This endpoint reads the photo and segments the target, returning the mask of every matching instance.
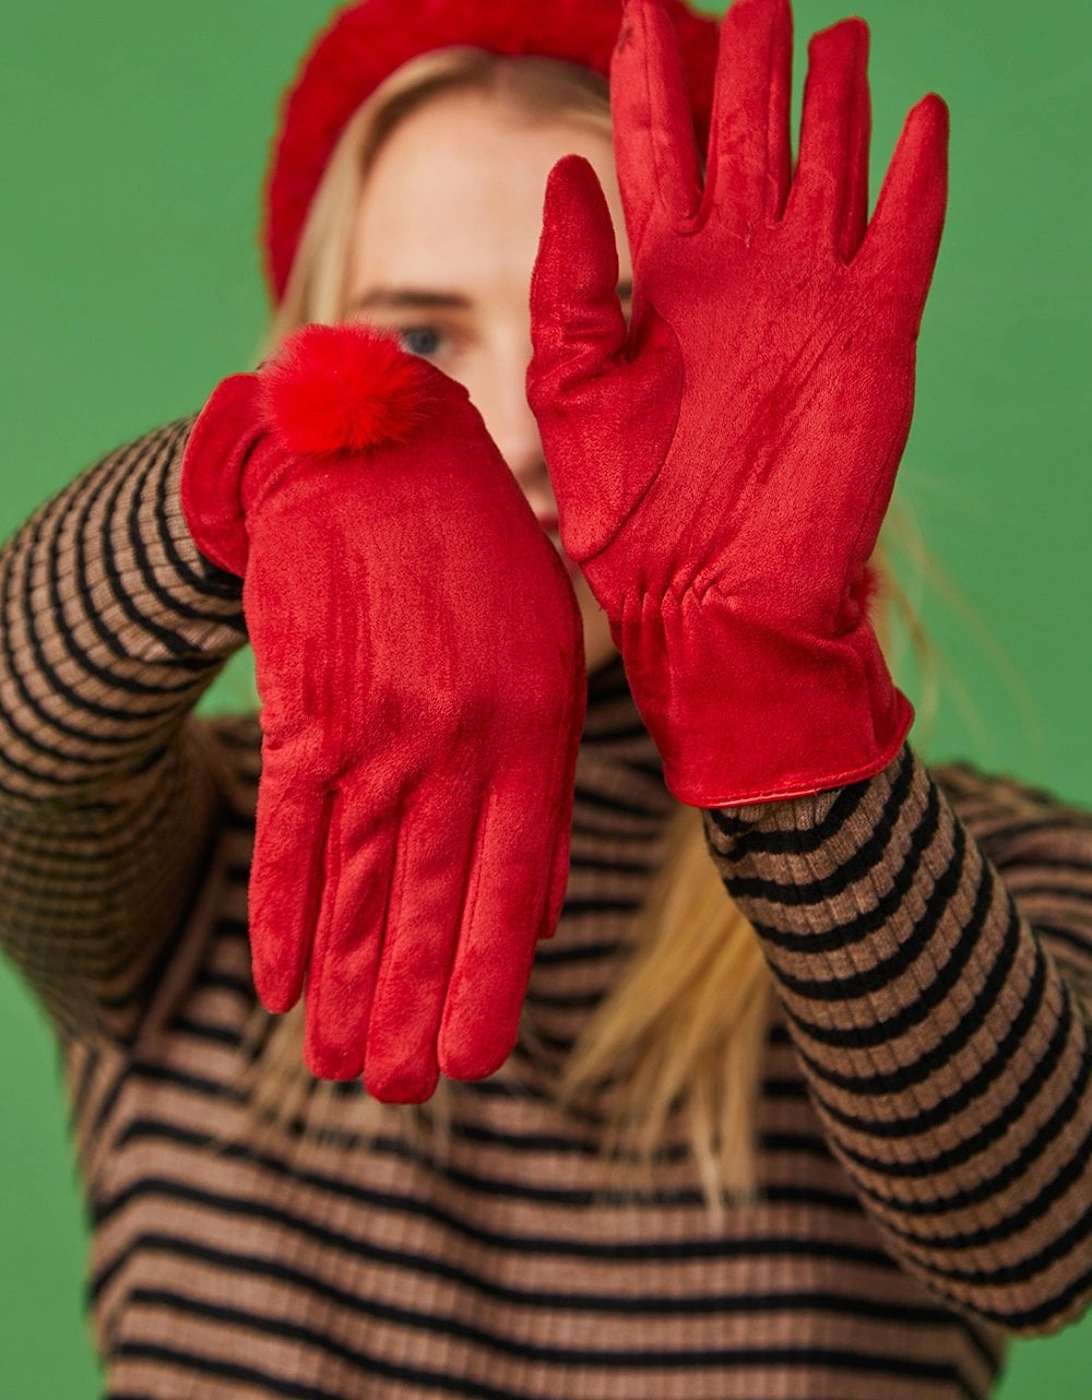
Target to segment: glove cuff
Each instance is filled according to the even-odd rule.
[[[406,439],[423,419],[431,395],[426,365],[401,349],[391,336],[354,322],[336,326],[308,325],[293,333],[257,374],[240,374],[223,381],[210,398],[192,430],[183,463],[181,489],[183,512],[196,545],[207,558],[229,572],[244,575],[249,551],[244,517],[256,494],[271,483],[266,468],[244,486],[243,475],[260,438],[267,435],[277,448],[282,462],[362,454],[381,445]]]
[[[213,393],[192,428],[182,464],[180,491],[182,509],[189,531],[200,552],[218,567],[241,577],[245,574],[249,549],[240,487],[246,463],[266,428],[260,409],[260,385],[256,374],[240,374],[224,380]]]
[[[722,807],[790,799],[836,788],[881,772],[897,756],[915,717],[911,703],[894,685],[870,622],[864,616],[853,630],[837,637],[817,637],[733,615],[728,608],[688,600],[649,601],[625,613],[614,631],[638,709],[663,758],[666,787],[682,802],[699,807]]]

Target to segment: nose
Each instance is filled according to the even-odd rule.
[[[504,376],[502,382],[497,384],[491,407],[493,422],[486,414],[486,423],[502,456],[525,492],[542,486],[546,479],[545,460],[538,426],[527,400],[525,385],[526,362]]]
[[[500,453],[538,516],[551,514],[554,509],[554,499],[547,472],[539,429],[526,396],[526,373],[531,354],[529,332],[524,343],[510,344],[500,353],[495,353],[481,384],[471,388],[471,394]]]
[[[494,439],[505,461],[524,491],[543,486],[546,480],[545,462],[538,426],[525,400],[521,407],[515,405],[499,420]]]

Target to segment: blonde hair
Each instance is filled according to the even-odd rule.
[[[344,316],[347,271],[358,208],[367,178],[383,143],[399,123],[436,96],[461,91],[474,92],[501,102],[529,122],[551,119],[572,120],[610,133],[610,115],[606,81],[578,66],[533,57],[502,58],[478,49],[453,47],[422,55],[399,68],[364,102],[349,121],[328,164],[310,208],[285,291],[269,328],[269,348],[273,350],[290,331],[309,322],[335,323]]]
[[[607,1109],[602,1148],[635,1189],[652,1183],[651,1164],[673,1113],[682,1112],[705,1195],[716,1218],[726,1201],[752,1198],[756,1191],[756,1117],[770,1013],[771,977],[753,927],[726,892],[706,846],[700,812],[680,806],[670,821],[663,863],[634,925],[634,951],[622,976],[592,1015],[568,1058],[559,1093],[564,1104]],[[386,137],[404,117],[441,93],[467,90],[495,96],[524,118],[585,121],[609,133],[610,113],[604,81],[580,68],[535,58],[501,59],[474,49],[449,49],[422,56],[397,71],[358,110],[341,138],[313,203],[286,291],[269,331],[271,348],[301,323],[341,320],[346,297],[345,281],[356,215],[369,169]],[[250,1102],[269,1128],[296,1120],[320,1132],[334,1087],[313,1082],[302,1065],[303,1004],[272,1026],[260,1007],[252,1037],[256,1052]],[[361,1130],[379,1130],[386,1112],[401,1113],[428,1134],[432,1151],[443,1153],[450,1102],[443,1080],[427,1110],[389,1109],[363,1098]],[[879,559],[879,606],[900,611],[911,643],[920,652],[924,641],[912,610]]]

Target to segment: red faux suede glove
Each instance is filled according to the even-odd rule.
[[[209,560],[244,577],[243,600],[262,704],[263,762],[248,899],[254,985],[269,1011],[286,1012],[306,989],[306,1063],[314,1074],[338,1080],[362,1075],[373,1097],[417,1102],[431,1095],[439,1074],[474,1079],[496,1071],[514,1045],[536,940],[553,932],[566,886],[575,765],[586,695],[580,614],[567,574],[462,387],[371,330],[349,325],[304,328],[259,373],[229,378],[216,390],[193,429],[184,461],[181,504],[195,542]]]
[[[703,183],[675,37],[656,0],[630,0],[610,76],[617,162],[634,267],[634,303],[628,329],[616,293],[618,270],[611,220],[591,166],[570,156],[551,175],[532,291],[534,358],[527,381],[559,507],[561,539],[607,613],[641,713],[663,756],[668,787],[686,803],[710,807],[791,798],[870,776],[888,765],[909,731],[913,709],[891,680],[867,614],[870,560],[911,422],[916,338],[940,240],[946,199],[947,108],[930,95],[910,112],[870,224],[866,184],[870,127],[866,25],[849,19],[812,40],[798,165],[792,172],[789,139],[791,13],[787,0],[737,0],[722,23],[711,140]]]

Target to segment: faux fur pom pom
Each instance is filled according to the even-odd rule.
[[[298,455],[321,455],[345,452],[363,452],[387,442],[403,441],[422,417],[427,398],[426,376],[423,364],[401,349],[393,337],[356,322],[334,326],[309,325],[294,333],[261,371],[265,412],[291,451]]]

